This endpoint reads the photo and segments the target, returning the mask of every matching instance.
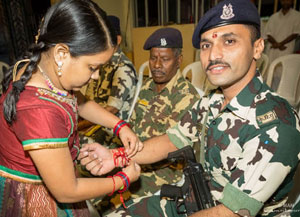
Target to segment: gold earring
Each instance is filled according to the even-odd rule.
[[[62,61],[58,61],[57,65],[58,63],[58,69],[57,73],[60,78],[62,75],[62,65],[63,65]]]

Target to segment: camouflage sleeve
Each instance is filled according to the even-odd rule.
[[[290,125],[275,121],[275,123],[267,125],[259,129],[255,135],[249,137],[243,146],[243,148],[241,156],[229,156],[238,158],[235,172],[231,173],[230,181],[224,188],[220,202],[233,211],[243,216],[256,216],[266,201],[270,199],[270,198],[283,182],[290,171],[296,168],[299,158],[299,145],[297,144],[300,139],[300,135],[296,128]],[[281,189],[283,195],[287,195],[290,189]],[[220,154],[226,156],[225,151]]]
[[[94,96],[95,92],[94,94],[95,91],[94,91],[97,85],[97,81],[96,80],[92,80],[87,86],[86,90],[85,95],[87,99],[92,100],[94,99],[95,95]]]
[[[107,105],[112,106],[118,109],[119,110],[122,108],[124,101],[131,101],[130,97],[134,95],[130,93],[134,93],[135,87],[135,74],[132,70],[131,68],[126,65],[122,66],[120,66],[114,75],[112,84],[111,93],[108,99]]]
[[[174,103],[175,105],[175,106],[169,119],[169,123],[170,127],[171,127],[175,126],[180,119],[189,111],[198,99],[199,101],[199,95],[197,94],[188,93],[188,94],[181,95],[184,97],[179,99],[178,98],[178,103]]]
[[[178,124],[171,128],[167,130],[167,134],[170,140],[176,147],[180,149],[181,148],[188,145],[193,145],[193,142],[197,141],[199,136],[198,125],[197,120],[199,120],[198,112],[199,106],[201,100],[198,100],[193,106],[192,108],[187,111],[183,117],[178,123]]]

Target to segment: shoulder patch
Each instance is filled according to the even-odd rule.
[[[179,90],[180,95],[181,94],[185,94],[189,93],[189,90],[190,89],[187,88]]]
[[[139,102],[138,103],[142,105],[147,106],[149,105],[149,102],[145,100],[141,99],[137,101]]]
[[[273,111],[270,111],[262,115],[258,116],[257,116],[256,120],[257,118],[257,122],[259,125],[263,125],[278,119],[277,115],[276,115],[275,111],[271,110]]]

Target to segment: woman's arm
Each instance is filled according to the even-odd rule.
[[[112,178],[76,178],[73,164],[69,149],[67,148],[47,149],[43,149],[28,151],[35,164],[45,184],[56,199],[60,202],[71,203],[93,198],[111,193],[114,188],[114,186]],[[140,168],[135,162],[131,162],[128,167],[124,168],[124,171],[132,182],[138,179],[140,172]],[[115,190],[118,190],[123,184],[121,178],[118,177],[114,177],[115,183]]]
[[[120,121],[120,119],[95,102],[93,101],[86,101],[85,97],[79,92],[76,93],[76,94],[78,102],[78,111],[80,116],[87,120],[96,124],[110,128],[114,128],[116,124]],[[128,126],[123,126],[120,131],[119,136],[126,149],[128,155],[131,156],[142,149],[143,145],[138,138]]]

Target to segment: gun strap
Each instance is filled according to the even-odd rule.
[[[202,166],[204,167],[204,162],[205,156],[204,154],[205,140],[206,133],[205,132],[206,124],[208,119],[209,111],[210,111],[209,108],[205,116],[201,131],[201,135],[200,148],[200,160],[199,160]]]

